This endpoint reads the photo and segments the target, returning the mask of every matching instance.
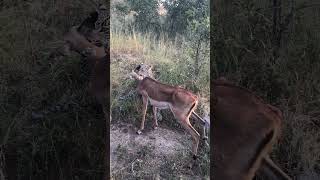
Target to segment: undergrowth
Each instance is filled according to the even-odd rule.
[[[49,54],[61,44],[62,35],[72,26],[78,24],[93,10],[94,6],[88,1],[36,1],[5,1],[1,3],[0,21],[1,25],[0,32],[0,107],[0,168],[3,172],[6,179],[101,179],[105,170],[104,158],[105,154],[105,120],[96,111],[92,100],[86,90],[88,82],[88,69],[86,63],[82,62],[80,55],[74,54],[70,57],[49,58]]]
[[[129,73],[136,68],[139,64],[144,63],[153,66],[153,72],[157,80],[164,83],[176,86],[181,86],[197,94],[200,98],[200,106],[204,106],[205,109],[199,107],[198,110],[202,113],[209,113],[209,105],[210,87],[209,83],[210,79],[209,68],[209,54],[205,54],[202,60],[202,64],[199,76],[195,78],[193,64],[194,59],[190,58],[190,50],[186,42],[185,46],[178,47],[173,44],[176,44],[168,39],[162,38],[154,40],[152,35],[148,34],[132,33],[134,34],[123,34],[119,32],[112,32],[110,38],[111,36],[111,82],[112,80],[111,109],[115,111],[113,113],[121,109],[123,115],[130,115],[131,109],[138,104],[132,103],[137,101],[140,105],[140,101],[132,98],[137,96],[135,89],[137,85],[136,81],[129,78]]]
[[[136,66],[142,63],[152,65],[155,78],[160,82],[176,86],[181,86],[193,92],[201,97],[197,111],[201,116],[208,115],[209,111],[209,54],[203,55],[201,70],[199,76],[195,78],[193,69],[194,60],[191,56],[190,50],[187,41],[181,40],[184,44],[178,47],[175,42],[162,35],[157,40],[152,33],[148,33],[144,34],[136,32],[129,34],[117,31],[112,31],[110,36],[111,44],[111,101],[112,123],[120,123],[124,122],[134,124],[134,127],[139,127],[142,116],[141,112],[142,102],[140,95],[136,92],[137,82],[128,76],[130,72],[136,68]],[[177,178],[182,175],[192,176],[208,177],[210,167],[209,148],[199,155],[200,158],[198,162],[199,167],[194,166],[192,170],[186,167],[192,157],[186,152],[182,155],[177,154],[172,157],[167,157],[159,162],[160,167],[159,172],[148,172],[147,164],[140,163],[142,167],[135,169],[135,174],[132,174],[133,169],[125,168],[120,172],[113,173],[114,179],[155,178],[157,177],[162,179]],[[168,128],[174,131],[185,131],[174,117],[170,110],[161,110],[158,115],[159,126]],[[151,107],[149,105],[146,117],[146,127],[152,126],[153,115]],[[137,164],[130,161],[134,161],[134,157],[126,163]],[[149,149],[147,145],[146,146],[141,149]],[[151,150],[147,155],[153,154]],[[124,155],[117,155],[124,157]]]
[[[214,27],[212,34],[213,40],[212,45],[213,61],[211,70],[215,77],[224,76],[238,84],[251,90],[260,96],[267,102],[279,108],[283,113],[282,132],[278,145],[273,148],[272,156],[273,160],[286,172],[292,177],[306,179],[319,179],[320,173],[320,113],[319,109],[320,105],[319,87],[320,83],[319,71],[320,67],[319,54],[320,47],[319,40],[319,16],[314,12],[319,12],[319,6],[313,6],[313,1],[295,0],[293,4],[287,2],[281,5],[281,16],[280,20],[283,24],[279,27],[280,31],[280,37],[279,48],[274,43],[277,36],[273,31],[274,25],[271,20],[277,8],[273,8],[267,1],[253,1],[239,1],[233,4],[218,0],[214,5],[218,8],[213,14],[212,22]],[[283,23],[288,16],[288,24]],[[296,8],[305,6],[309,8]],[[294,15],[290,17],[291,10]]]

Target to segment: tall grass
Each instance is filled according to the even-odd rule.
[[[1,3],[5,8],[1,8],[0,17],[1,28],[0,33],[0,140],[0,167],[7,179],[101,179],[105,168],[104,156],[105,148],[104,134],[105,120],[98,115],[93,105],[93,101],[86,91],[89,73],[86,63],[81,61],[81,57],[75,54],[70,57],[49,58],[49,54],[59,45],[64,32],[73,25],[79,24],[93,9],[92,4],[84,1],[62,1],[36,0],[34,1],[5,1]]]
[[[283,112],[284,116],[281,139],[278,146],[274,150],[273,157],[290,176],[295,177],[300,177],[310,178],[315,174],[320,174],[320,152],[319,113],[320,101],[319,90],[320,80],[319,71],[320,67],[319,54],[319,17],[315,14],[308,14],[313,11],[320,9],[316,6],[309,10],[298,11],[297,15],[292,18],[287,30],[282,33],[281,46],[277,49],[279,52],[279,57],[272,61],[273,55],[272,51],[275,47],[272,43],[274,34],[272,32],[272,24],[267,20],[272,18],[270,8],[265,5],[266,1],[247,1],[243,4],[232,4],[222,1],[218,1],[216,5],[219,7],[215,14],[213,21],[215,23],[213,31],[214,35],[213,50],[215,67],[212,68],[217,76],[225,76],[240,85],[249,88],[262,97],[269,103],[279,107]],[[289,6],[283,5],[283,13],[290,11]],[[306,1],[295,0],[297,7]],[[260,16],[255,16],[256,12]],[[311,18],[316,20],[311,22]]]
[[[162,35],[157,40],[152,33],[143,34],[135,32],[128,34],[124,34],[118,31],[113,31],[110,36],[111,44],[111,65],[112,97],[112,102],[111,109],[117,109],[119,105],[119,99],[135,90],[133,80],[128,78],[128,74],[138,65],[142,63],[152,65],[156,78],[161,82],[177,86],[182,86],[194,92],[207,101],[208,101],[210,92],[209,85],[209,58],[204,55],[202,61],[203,65],[198,79],[195,77],[193,68],[194,60],[190,55],[190,50],[188,46],[188,42],[181,40],[183,43],[179,48],[175,42],[166,37],[168,36]],[[201,102],[206,104],[207,108],[209,107],[208,102]]]
[[[203,55],[201,61],[203,65],[201,69],[199,78],[194,77],[194,67],[193,69],[194,60],[191,56],[188,42],[182,38],[178,40],[183,44],[179,46],[177,40],[171,40],[164,34],[157,36],[150,32],[143,34],[138,32],[126,33],[117,30],[113,30],[110,37],[111,45],[111,100],[112,122],[114,124],[126,122],[138,127],[141,121],[141,109],[142,105],[141,98],[136,92],[137,82],[129,78],[128,74],[135,69],[137,65],[144,63],[153,66],[153,71],[156,79],[163,83],[178,86],[182,86],[192,91],[201,97],[197,112],[202,115],[209,112],[209,55]],[[178,178],[177,175],[189,173],[185,171],[184,167],[190,157],[186,153],[182,156],[178,155],[158,163],[161,165],[161,172],[150,172],[146,169],[140,168],[135,175],[126,169],[116,173],[115,177],[137,178],[150,178],[155,174],[164,174],[166,178]],[[168,110],[163,110],[158,113],[158,118],[160,126],[176,131],[185,131],[174,118],[173,114]],[[209,173],[209,149],[201,149],[203,147],[200,145],[200,154],[199,167],[191,171],[197,176],[208,177]],[[153,113],[150,112],[152,108],[148,108],[146,119],[152,119]],[[151,121],[146,120],[146,128],[151,126]],[[125,153],[130,159],[132,155]]]

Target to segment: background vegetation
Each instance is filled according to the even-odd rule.
[[[212,50],[213,60],[211,71],[215,77],[224,76],[243,86],[252,90],[262,97],[268,102],[280,108],[284,112],[283,132],[279,145],[275,147],[272,156],[281,167],[293,177],[304,179],[320,179],[320,113],[319,109],[320,105],[320,35],[320,5],[318,1],[312,0],[295,0],[285,1],[277,0],[269,1],[263,0],[255,1],[251,0],[245,1],[215,0],[212,12]]]
[[[81,22],[94,8],[91,1],[51,0],[17,1],[2,0],[0,4],[0,171],[0,177],[4,176],[8,179],[101,179],[104,169],[104,131],[105,121],[96,112],[91,99],[86,90],[88,74],[85,64],[77,54],[67,57],[52,59],[48,55],[60,45],[61,36],[68,28]],[[319,42],[320,18],[320,6],[316,0],[266,1],[216,0],[212,12],[212,52],[214,59],[211,70],[215,77],[225,76],[237,83],[254,91],[268,102],[277,106],[283,111],[285,117],[281,142],[273,151],[272,158],[292,176],[302,178],[319,178],[320,170],[320,125],[319,116],[320,46]],[[168,13],[161,15],[157,12],[158,0],[113,0],[112,4],[111,33],[112,108],[113,122],[124,121],[137,124],[140,118],[138,97],[134,92],[135,83],[126,79],[126,75],[138,64],[142,62],[153,64],[156,76],[160,81],[176,85],[181,85],[197,93],[203,98],[197,111],[203,114],[209,111],[207,106],[209,97],[209,41],[208,37],[209,11],[207,0],[169,0],[162,4]],[[181,127],[173,121],[168,122],[172,115],[167,112],[162,112],[163,124],[172,128]],[[202,167],[208,167],[209,159],[201,159]],[[195,173],[202,176],[208,175],[209,170]],[[173,173],[168,162],[165,172]]]
[[[140,124],[141,118],[141,100],[136,91],[136,82],[128,78],[128,74],[140,63],[145,63],[153,66],[154,73],[156,79],[164,83],[182,86],[190,90],[199,95],[200,99],[200,104],[197,110],[202,116],[208,115],[209,111],[210,82],[209,59],[209,0],[168,0],[164,1],[152,0],[113,0],[111,3],[111,33],[110,37],[111,57],[111,87],[112,85],[111,98],[112,124],[116,124],[125,122],[132,124],[136,127]],[[191,156],[187,152],[182,156],[172,157],[172,161],[164,160],[166,169],[160,172],[160,178],[178,177],[178,175],[190,173],[182,167]],[[170,111],[162,110],[158,118],[160,122],[161,127],[165,126],[174,131],[179,130],[183,132],[184,130],[181,126],[174,118]],[[201,152],[200,168],[193,170],[193,174],[202,177],[209,177],[209,152],[207,148]],[[128,172],[121,172],[122,174],[113,174],[113,177],[140,178],[131,173],[129,167]],[[146,127],[151,126],[152,112],[150,107],[147,116]],[[141,173],[148,177],[142,168]],[[127,159],[134,159],[134,157],[130,157]],[[123,156],[123,154],[118,154],[118,156]],[[154,174],[158,172],[150,172]]]
[[[92,100],[88,94],[86,89],[88,81],[88,71],[86,63],[82,62],[80,55],[74,54],[70,57],[63,57],[49,58],[49,54],[61,45],[62,36],[70,27],[78,24],[88,16],[90,12],[94,10],[95,6],[92,1],[78,0],[35,0],[31,1],[5,0],[0,2],[0,119],[0,179],[26,179],[101,179],[105,170],[104,160],[105,150],[105,120],[96,111]]]

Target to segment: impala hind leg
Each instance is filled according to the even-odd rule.
[[[197,152],[199,143],[200,137],[199,133],[193,128],[189,121],[189,119],[185,120],[187,121],[186,126],[185,124],[186,128],[192,136],[193,140],[193,145],[192,149],[193,153],[193,158],[196,159],[197,157]]]
[[[182,116],[176,115],[179,120],[180,120],[181,124],[191,135],[193,140],[193,144],[192,148],[193,158],[196,159],[197,155],[197,151],[199,143],[200,138],[200,134],[196,131],[190,123],[189,118],[190,114],[189,116]]]
[[[137,132],[137,134],[141,135],[139,134],[141,134],[143,129],[144,129],[144,125],[147,108],[148,102],[147,96],[143,95],[142,94],[142,99],[143,103],[142,108],[142,119],[141,123],[140,128]]]
[[[156,129],[157,129],[158,125],[157,118],[157,109],[154,105],[153,108],[154,119],[153,128]]]

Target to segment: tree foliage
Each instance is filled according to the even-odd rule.
[[[194,34],[198,34],[209,35],[209,0],[169,0],[165,1],[151,0],[125,0],[113,4],[115,19],[120,19],[133,13],[134,19],[134,28],[139,31],[142,32],[165,33],[167,33],[170,37],[175,38],[177,34],[193,36]],[[166,12],[163,16],[158,11],[161,4]]]
[[[129,7],[130,5],[130,10],[136,12],[135,17],[135,27],[139,30],[143,32],[145,32],[149,30],[156,31],[159,27],[159,16],[157,12],[158,6],[158,1],[156,0],[127,0]]]

